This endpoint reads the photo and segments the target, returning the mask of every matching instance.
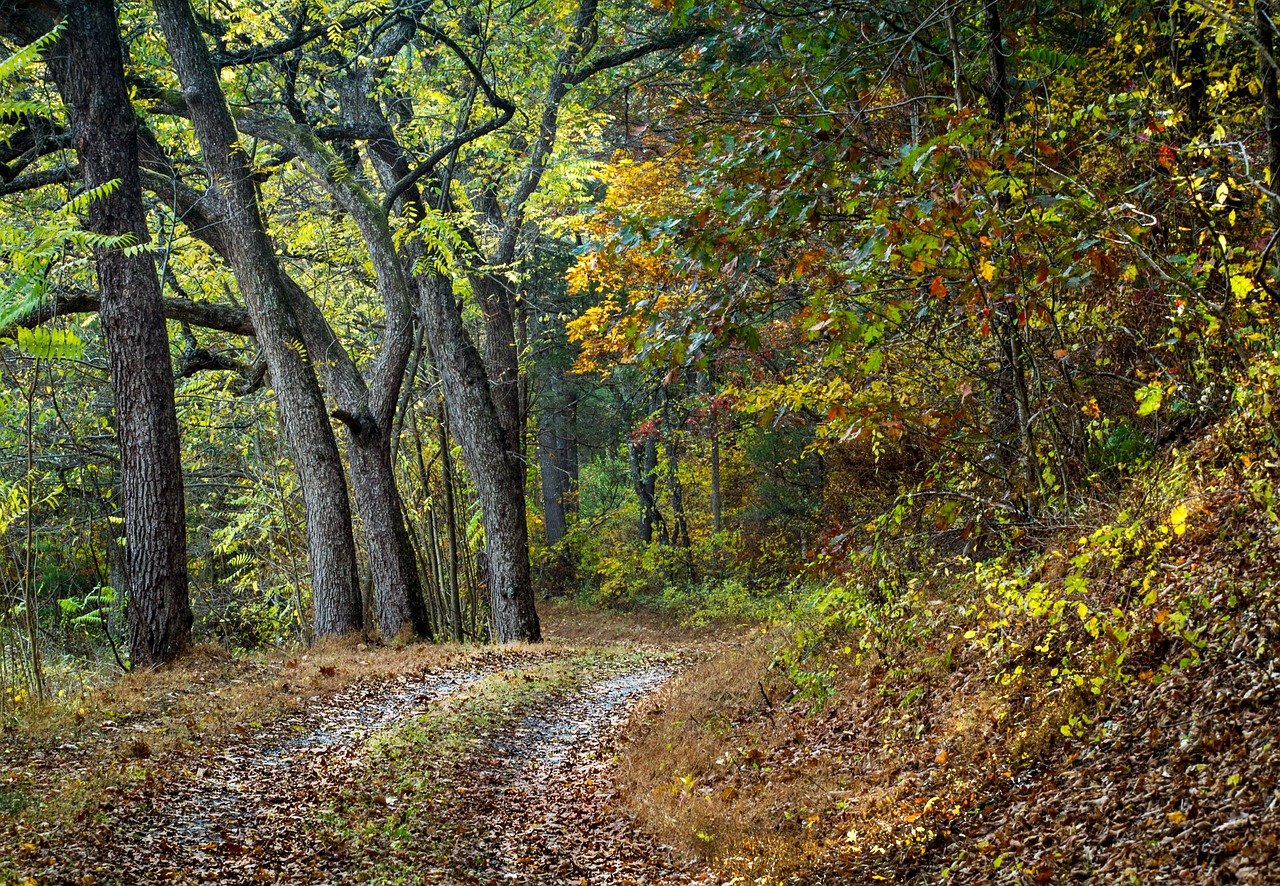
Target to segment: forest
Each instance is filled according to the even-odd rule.
[[[1269,0],[879,0],[30,0],[8,0],[0,20],[0,884],[374,883],[721,884],[1280,883],[1280,515],[1280,38]]]

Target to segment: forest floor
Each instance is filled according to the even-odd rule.
[[[666,623],[553,606],[546,608],[547,644],[499,649],[423,644],[397,649],[334,646],[306,656],[242,660],[202,650],[175,669],[129,678],[112,688],[87,695],[72,712],[7,730],[0,743],[1,882],[24,884],[229,884],[366,882],[644,884],[715,881],[639,830],[608,776],[625,721],[636,701],[697,660],[735,644],[731,636],[681,631]]]

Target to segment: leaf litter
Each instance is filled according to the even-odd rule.
[[[132,770],[124,784],[109,786],[93,808],[82,811],[75,829],[10,827],[9,857],[0,856],[0,878],[27,884],[222,884],[363,882],[369,878],[363,847],[335,823],[334,797],[358,797],[363,806],[394,814],[406,798],[379,792],[374,749],[377,739],[418,716],[463,705],[486,677],[516,681],[531,668],[565,656],[565,652],[502,651],[476,655],[460,667],[414,675],[358,680],[341,692],[220,743],[183,753],[137,754],[119,764]],[[643,835],[609,778],[618,734],[635,702],[671,676],[671,665],[643,660],[621,672],[588,674],[582,687],[524,711],[513,723],[470,739],[469,753],[454,762],[450,778],[462,803],[436,807],[429,823],[432,834],[447,836],[447,846],[430,846],[436,862],[411,873],[420,883],[584,883],[599,884],[716,882],[705,872],[688,869],[672,850]]]

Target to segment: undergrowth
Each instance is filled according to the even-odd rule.
[[[796,876],[803,882],[848,882],[850,877],[925,882],[1056,882],[1056,878],[1145,882],[1143,871],[1230,870],[1244,882],[1272,882],[1275,825],[1263,810],[1280,773],[1276,750],[1249,729],[1279,684],[1274,623],[1280,561],[1275,510],[1277,439],[1266,419],[1236,419],[1187,448],[1152,462],[1109,507],[1094,509],[1092,525],[1072,526],[1039,551],[1010,552],[978,562],[942,556],[895,575],[889,589],[857,569],[788,600],[787,617],[764,627],[747,650],[695,669],[662,694],[634,723],[640,735],[621,763],[620,776],[635,808],[650,828],[730,875],[748,878]],[[1132,795],[1099,787],[1107,778],[1068,790],[1065,781],[1106,765],[1129,777]],[[1103,814],[1073,820],[1051,810],[1092,791]],[[1230,824],[1239,815],[1262,815],[1267,827],[1245,833]],[[1161,755],[1180,758],[1180,775],[1163,774]],[[1237,695],[1208,687],[1239,683]]]

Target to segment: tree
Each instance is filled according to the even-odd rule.
[[[124,69],[113,4],[104,0],[70,0],[59,8],[61,32],[46,61],[70,114],[70,137],[79,157],[84,186],[93,197],[88,204],[88,229],[102,237],[95,256],[101,293],[99,312],[108,347],[121,461],[120,475],[128,562],[128,627],[132,662],[144,666],[162,663],[181,653],[190,641],[192,618],[187,583],[184,493],[167,333],[161,303],[161,292],[152,255],[144,247],[150,242],[137,169],[137,125],[124,80]],[[17,20],[15,38],[28,43],[37,37],[30,29],[54,24],[37,15]]]
[[[240,141],[216,71],[187,0],[160,0],[155,6],[219,205],[228,257],[247,305],[279,400],[281,418],[302,483],[306,512],[315,604],[316,635],[344,634],[360,629],[363,620],[356,574],[355,554],[344,471],[314,373],[302,355],[304,339],[291,294],[278,265],[258,208],[251,167]]]
[[[540,633],[532,592],[524,496],[524,423],[517,341],[518,312],[510,277],[526,227],[527,206],[543,180],[555,150],[560,115],[570,91],[600,73],[655,52],[686,46],[696,32],[671,32],[596,55],[598,4],[585,0],[566,16],[549,16],[523,8],[510,13],[541,29],[554,50],[529,77],[538,107],[535,130],[518,150],[477,151],[471,163],[461,152],[512,121],[517,105],[499,93],[481,67],[494,39],[483,36],[505,22],[477,23],[484,15],[459,16],[459,30],[476,46],[470,49],[415,7],[410,16],[382,20],[370,61],[351,65],[339,81],[336,119],[309,119],[296,92],[307,84],[297,75],[290,82],[294,93],[274,98],[291,111],[292,125],[246,113],[238,121],[245,132],[275,141],[307,163],[356,223],[372,256],[379,280],[395,298],[385,304],[403,304],[391,256],[396,254],[389,224],[381,215],[395,208],[410,228],[398,242],[398,254],[412,281],[430,349],[441,374],[450,423],[480,497],[485,528],[494,634],[500,640],[536,640]],[[433,145],[406,144],[387,108],[411,106],[421,93],[437,103],[450,87],[437,87],[406,67],[401,50],[420,34],[430,38],[460,67],[457,71],[470,84],[448,130]],[[455,233],[444,235],[446,248],[458,253],[458,267],[449,268],[441,258],[441,213],[458,211],[453,189],[465,177],[476,214],[475,227],[455,221]],[[340,130],[366,141],[371,176],[359,163],[359,155],[326,150],[319,135]],[[464,321],[459,278],[465,278],[484,319],[480,347]],[[256,60],[273,57],[271,50],[243,54]],[[490,110],[482,118],[473,106],[482,98]],[[410,138],[422,139],[422,127],[405,127]],[[412,162],[416,147],[428,156],[420,163]],[[382,189],[378,201],[369,199],[374,184]],[[326,88],[318,82],[309,87],[317,95]],[[441,62],[439,76],[453,76]],[[402,375],[404,360],[394,361]]]

